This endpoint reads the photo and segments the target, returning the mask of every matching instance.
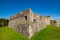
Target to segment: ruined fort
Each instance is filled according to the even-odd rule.
[[[42,16],[34,13],[34,11],[33,13],[31,9],[28,9],[24,10],[24,11],[10,17],[9,23],[9,27],[12,28],[16,29],[14,30],[21,33],[25,35],[30,38],[33,34],[40,30],[44,29],[46,26],[47,25],[51,25],[51,24],[55,26],[60,26],[60,20],[51,20],[51,16]]]

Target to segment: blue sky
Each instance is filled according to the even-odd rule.
[[[24,9],[31,8],[33,12],[37,13],[37,14],[45,16],[49,15],[53,18],[51,19],[60,19],[60,0],[0,0],[0,18],[5,18],[9,19],[9,17],[13,15],[18,13],[19,12],[23,11]]]

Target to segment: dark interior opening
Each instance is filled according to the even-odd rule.
[[[56,23],[55,21],[54,23]]]
[[[27,21],[27,16],[25,16],[25,20]]]
[[[36,21],[35,18],[34,21]]]

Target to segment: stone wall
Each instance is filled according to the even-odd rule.
[[[16,31],[23,34],[23,35],[27,35],[25,36],[29,37],[29,24],[27,23],[23,23],[25,24],[21,24],[17,25],[14,27],[15,31]]]
[[[60,25],[60,20],[51,20],[51,25],[53,25],[59,27]]]
[[[36,33],[36,32],[45,28],[47,26],[45,25],[50,25],[50,16],[44,16],[38,15],[33,13],[31,9],[28,9],[15,15],[10,17],[9,26],[10,28],[14,28],[15,30],[16,31],[17,31],[25,35],[30,38],[30,37]]]

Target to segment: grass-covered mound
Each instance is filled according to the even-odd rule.
[[[28,40],[28,38],[21,34],[14,31],[12,28],[0,27],[0,40]]]
[[[50,26],[46,26],[48,27],[38,32],[33,36],[32,36],[31,40],[60,40],[60,27]]]
[[[41,30],[34,35],[32,36],[31,40],[60,40],[60,27],[51,26],[47,26],[45,29]],[[14,31],[14,29],[5,27],[0,27],[0,40],[29,40],[27,37],[19,33]]]

